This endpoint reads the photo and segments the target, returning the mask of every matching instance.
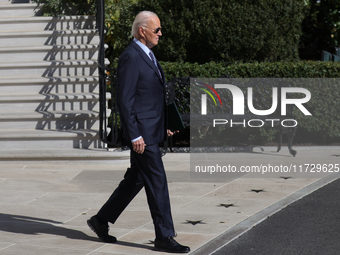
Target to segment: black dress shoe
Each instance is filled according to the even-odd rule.
[[[190,252],[190,248],[187,246],[183,246],[173,239],[173,237],[169,237],[165,239],[155,239],[155,244],[154,242],[155,248],[156,250],[165,252],[176,253],[186,253]]]
[[[108,223],[104,224],[99,222],[96,216],[92,216],[88,221],[87,219],[87,223],[91,230],[92,230],[96,233],[100,240],[107,243],[113,243],[117,241],[116,237],[108,235],[109,229]]]

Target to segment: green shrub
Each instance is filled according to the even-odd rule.
[[[322,50],[325,50],[335,54],[335,47],[340,47],[340,31],[339,27],[340,23],[340,1],[336,0],[305,0],[308,6],[306,9],[305,16],[304,20],[302,24],[302,29],[303,33],[300,40],[299,50],[300,52],[300,58],[305,59],[314,59],[318,60],[321,58],[321,54]]]
[[[182,0],[128,0],[114,1],[106,1],[106,10],[107,14],[106,21],[108,28],[108,35],[107,42],[110,47],[110,61],[118,57],[131,41],[131,25],[137,13],[143,10],[154,11],[160,17],[163,36],[155,50],[157,58],[164,61],[189,62],[203,63],[213,61],[222,61],[230,63],[236,61],[246,62],[251,61],[265,61],[269,62],[285,60],[297,60],[299,39],[301,34],[301,24],[304,17],[303,13],[306,7],[303,0],[290,1],[284,0],[263,0],[259,1],[249,0],[226,1],[222,0],[194,0],[190,1]]]
[[[105,20],[107,31],[105,42],[109,47],[106,52],[106,57],[109,58],[110,62],[114,64],[110,65],[115,67],[118,60],[118,57],[129,44],[131,41],[131,28],[135,15],[131,13],[132,6],[136,5],[138,0],[105,0],[105,11],[106,13]]]
[[[249,0],[207,0],[203,1],[197,0],[140,0],[138,3],[127,7],[132,9],[121,20],[125,26],[125,20],[130,19],[142,10],[154,11],[160,18],[164,36],[155,50],[157,58],[166,61],[176,61],[204,63],[210,61],[222,61],[232,62],[236,60],[246,62],[251,60],[266,61],[298,60],[298,45],[301,32],[301,25],[305,6],[303,0],[288,1],[284,0],[263,0],[259,1]],[[126,45],[128,37],[119,39]]]
[[[161,63],[166,75],[166,79],[168,80],[174,77],[184,76],[195,77],[218,78],[217,77],[229,76],[233,78],[255,78],[259,77],[286,78],[340,78],[340,63],[335,62],[303,61],[296,62],[291,62],[257,63],[250,63],[226,65],[222,63],[217,63],[211,62],[203,64],[192,63],[184,63],[162,62]]]

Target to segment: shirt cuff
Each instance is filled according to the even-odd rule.
[[[141,138],[143,137],[141,136],[140,136],[130,141],[133,143],[140,139]]]

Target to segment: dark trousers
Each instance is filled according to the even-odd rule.
[[[127,169],[124,178],[108,200],[99,211],[97,215],[111,223],[114,223],[122,212],[143,187],[145,188],[148,203],[155,228],[156,238],[161,239],[175,235],[171,212],[169,196],[166,176],[161,156],[161,153],[157,144],[153,145],[147,145],[143,154],[138,154],[131,149],[130,157],[131,167]]]

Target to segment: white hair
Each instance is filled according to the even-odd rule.
[[[132,26],[131,36],[135,37],[137,36],[139,27],[143,26],[147,26],[150,17],[159,17],[154,12],[148,11],[143,11],[137,14],[139,15],[136,16]]]

